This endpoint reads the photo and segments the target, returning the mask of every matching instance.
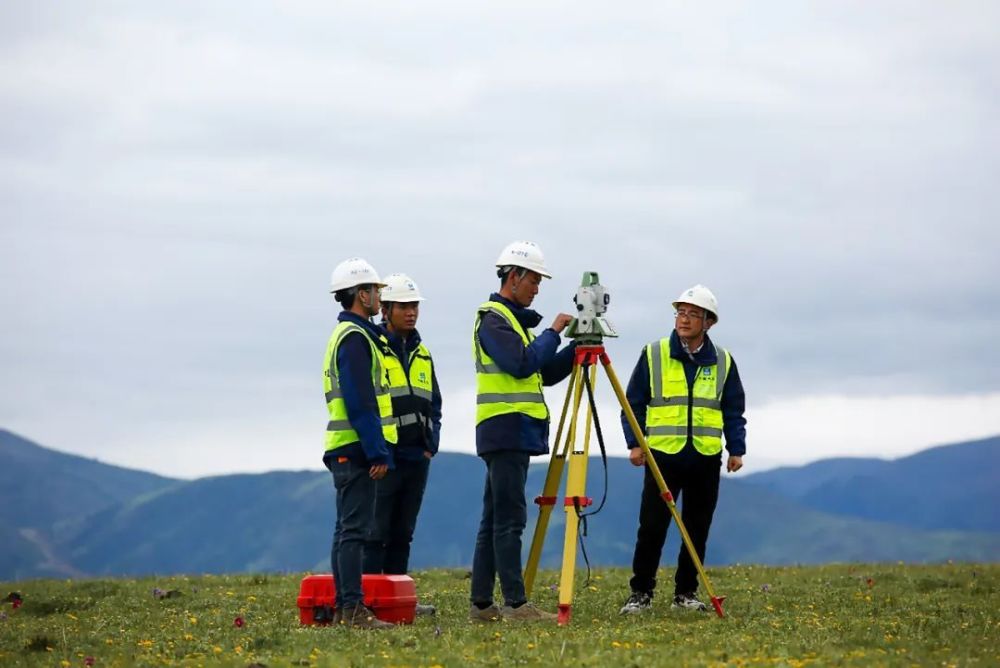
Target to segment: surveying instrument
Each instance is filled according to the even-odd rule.
[[[611,297],[600,283],[596,272],[585,272],[574,300],[578,314],[569,324],[566,335],[577,341],[573,366],[556,434],[554,451],[550,461],[542,493],[534,500],[540,509],[524,573],[525,592],[530,599],[551,514],[556,504],[564,468],[569,467],[563,504],[566,514],[557,621],[560,626],[570,622],[574,582],[574,574],[581,520],[585,523],[588,514],[580,511],[594,502],[585,492],[592,422],[596,425],[602,455],[606,458],[594,394],[599,361],[605,371],[633,433],[645,456],[645,460],[679,531],[717,615],[723,617],[722,603],[725,597],[716,596],[703,566],[678,511],[674,500],[653,457],[642,429],[637,422],[603,345],[603,337],[617,337],[617,332],[604,316]],[[582,443],[577,445],[577,426],[584,389],[588,398]],[[560,446],[565,427],[567,436]],[[567,416],[572,401],[572,413]]]

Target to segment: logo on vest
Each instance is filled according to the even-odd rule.
[[[419,374],[418,379],[421,382],[426,382],[426,372],[421,371]]]
[[[712,376],[712,368],[710,367],[706,367],[702,369],[702,375],[708,377]]]

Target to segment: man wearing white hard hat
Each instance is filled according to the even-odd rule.
[[[670,336],[645,346],[628,384],[627,399],[639,424],[644,424],[647,443],[671,493],[682,505],[682,518],[699,558],[704,562],[707,539],[718,496],[723,445],[729,454],[725,467],[730,473],[740,470],[745,449],[745,395],[735,362],[727,350],[716,345],[708,336],[709,329],[719,321],[718,303],[712,291],[697,284],[674,300],[674,329]],[[659,489],[647,466],[645,473],[629,597],[621,609],[622,614],[639,613],[651,607],[659,563],[670,519],[669,510],[660,497]],[[697,570],[683,544],[678,557],[672,608],[705,611],[708,607],[697,598]],[[622,422],[630,460],[636,467],[645,465],[645,457],[623,414]]]
[[[550,278],[541,249],[534,243],[520,241],[505,247],[495,263],[502,287],[477,309],[473,334],[473,350],[477,381],[476,446],[487,467],[482,516],[476,542],[472,571],[470,619],[477,622],[554,620],[556,615],[539,610],[526,600],[521,558],[521,536],[526,524],[525,485],[530,457],[548,453],[549,412],[541,388],[564,380],[572,371],[574,344],[557,351],[561,333],[572,317],[561,312],[549,327],[536,337],[532,331],[543,318],[530,308],[543,278]],[[502,608],[494,602],[494,586],[499,576],[504,603]]]
[[[381,289],[382,329],[392,354],[386,355],[385,360],[394,417],[397,423],[398,437],[394,453],[395,469],[388,472],[377,484],[374,528],[365,546],[364,573],[407,574],[410,548],[428,477],[430,460],[437,453],[440,437],[442,400],[432,358],[416,327],[423,298],[415,282],[406,274],[394,273],[385,277],[385,286]],[[417,614],[433,614],[434,606],[417,604]]]
[[[354,628],[383,629],[395,626],[376,619],[373,611],[364,605],[361,581],[364,543],[373,521],[377,481],[393,466],[392,446],[398,438],[385,367],[388,345],[380,329],[370,318],[380,311],[379,289],[384,285],[374,268],[362,258],[351,258],[339,264],[333,271],[330,289],[342,308],[327,347],[324,363],[324,387],[329,416],[324,463],[332,474],[336,491],[337,518],[331,556],[332,570],[336,586],[335,621]]]

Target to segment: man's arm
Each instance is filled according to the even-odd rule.
[[[505,372],[517,378],[527,378],[539,371],[555,357],[561,337],[551,328],[545,330],[529,344],[525,345],[523,339],[503,317],[491,312],[485,312],[481,318],[478,333],[479,342],[483,350]]]
[[[577,342],[573,341],[557,353],[551,361],[543,366],[541,370],[543,382],[544,386],[556,385],[563,380],[571,373],[574,361]]]
[[[731,357],[731,362],[721,400],[721,407],[723,415],[723,431],[725,436],[726,448],[730,456],[727,465],[727,471],[734,472],[742,467],[742,458],[746,450],[745,393],[735,361]]]
[[[373,466],[387,465],[392,466],[392,454],[384,438],[382,430],[380,413],[371,374],[372,362],[372,354],[371,349],[364,335],[358,332],[353,332],[346,335],[339,347],[337,357],[338,379],[352,428],[357,432],[368,463]]]
[[[442,397],[436,376],[436,372],[432,365],[432,394],[430,414],[431,426],[430,441],[428,444],[429,451],[432,456],[436,454],[439,448],[442,410]]]

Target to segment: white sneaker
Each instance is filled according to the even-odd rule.
[[[695,593],[693,593],[675,595],[671,607],[674,608],[685,609],[704,612],[707,611],[707,606],[696,597]]]
[[[648,592],[637,592],[633,591],[620,610],[620,614],[639,614],[651,608],[651,604],[652,594]]]

